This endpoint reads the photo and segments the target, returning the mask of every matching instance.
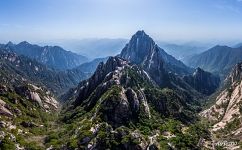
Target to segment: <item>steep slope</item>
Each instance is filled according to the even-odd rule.
[[[121,86],[125,92],[128,89],[129,92],[133,91],[138,97],[142,97],[146,99],[144,94],[142,91],[147,91],[151,90],[155,88],[158,88],[155,83],[144,70],[141,69],[137,66],[130,64],[125,60],[121,58],[117,57],[110,57],[105,64],[103,63],[100,64],[95,72],[92,77],[85,81],[81,82],[74,93],[78,93],[77,97],[74,98],[75,102],[74,100],[73,106],[77,106],[81,105],[85,106],[86,109],[89,110],[95,105],[96,105],[98,98],[99,100],[103,94],[104,96],[106,92],[113,86]],[[163,110],[162,114],[163,113],[169,113],[169,110]],[[184,97],[184,101],[185,99],[185,95],[183,95]],[[130,88],[135,88],[133,89],[129,89]],[[73,99],[73,97],[70,98]],[[184,103],[186,103],[185,100]]]
[[[200,92],[206,95],[210,95],[215,92],[215,91],[219,86],[220,82],[220,78],[218,76],[214,76],[214,75],[201,69],[202,68],[197,68],[195,72],[191,75],[185,76],[183,78],[185,81],[186,82],[190,85],[195,89]]]
[[[0,149],[24,149],[22,148],[31,149],[33,148],[38,149],[44,148],[41,146],[42,142],[34,139],[37,137],[40,139],[44,139],[45,134],[49,131],[56,116],[56,114],[59,108],[59,104],[56,99],[56,98],[52,92],[34,82],[29,78],[21,71],[21,67],[24,66],[23,63],[28,63],[27,67],[31,70],[30,63],[41,70],[41,67],[31,61],[25,62],[13,53],[8,52],[4,51],[0,51],[0,115]],[[34,70],[31,71],[36,75]],[[17,62],[14,67],[14,62]]]
[[[231,70],[233,66],[241,61],[242,61],[242,48],[233,48],[225,46],[216,46],[206,51],[193,57],[186,61],[186,63],[188,66],[195,67],[195,68],[199,67],[207,71],[214,73],[219,74],[223,77],[226,77],[227,75]]]
[[[235,66],[231,72],[227,77],[225,81],[225,86],[224,90],[220,92],[216,99],[216,103],[208,109],[203,111],[201,114],[201,116],[205,117],[212,122],[213,122],[212,131],[220,135],[220,137],[232,139],[241,140],[242,134],[242,125],[241,127],[242,119],[242,94],[241,96],[242,90],[242,63],[240,63]]]
[[[182,92],[172,90],[168,88],[160,89],[145,71],[136,65],[130,63],[124,59],[119,57],[110,57],[105,64],[101,63],[91,78],[81,82],[78,87],[73,89],[67,93],[68,96],[67,105],[62,113],[62,120],[64,123],[75,124],[77,128],[67,129],[69,130],[58,134],[70,134],[76,138],[72,139],[78,144],[73,147],[96,149],[133,149],[160,148],[165,145],[165,146],[169,148],[167,139],[171,138],[162,135],[164,131],[170,132],[166,129],[160,131],[158,127],[162,124],[169,124],[170,121],[178,125],[184,125],[191,121],[194,121],[197,109],[194,103],[190,103],[190,97]],[[180,121],[171,120],[165,120],[169,117],[181,121],[183,123],[177,123]],[[187,147],[196,148],[197,146],[193,143]],[[160,138],[164,140],[164,145],[159,144]],[[71,141],[67,141],[66,145],[69,149]],[[197,139],[193,139],[196,144]],[[148,139],[144,137],[148,135]],[[176,146],[173,140],[174,145]]]
[[[155,82],[155,83],[161,87],[167,87],[181,91],[191,96],[190,100],[197,99],[201,98],[201,94],[194,89],[193,83],[186,81],[181,77],[191,75],[193,71],[194,70],[184,65],[181,61],[177,60],[156,45],[152,38],[151,38],[143,31],[138,31],[135,35],[134,34],[128,44],[124,48],[119,56],[130,61],[132,63],[136,64],[146,71],[149,75]],[[209,86],[207,82],[204,82],[204,87]],[[190,76],[191,79],[194,76]]]
[[[152,68],[152,66],[157,65],[159,65],[155,63],[161,63],[162,67],[169,72],[176,73],[181,75],[186,74],[192,73],[192,69],[186,66],[180,61],[177,60],[172,56],[168,54],[162,49],[156,45],[152,38],[151,38],[143,31],[138,31],[135,35],[134,34],[128,44],[124,47],[120,55],[120,57],[121,57],[132,62],[132,63],[140,65],[145,68]]]
[[[1,48],[0,53],[1,70],[6,73],[23,78],[23,80],[27,79],[28,80],[35,84],[38,84],[45,87],[57,95],[59,95],[66,91],[70,88],[76,86],[81,80],[86,79],[88,75],[84,73],[83,73],[79,70],[72,70],[60,71],[62,72],[55,71],[41,64],[34,60],[32,60],[24,56],[19,56],[15,53],[10,50],[2,49]],[[12,79],[8,79],[5,80],[12,83]]]
[[[10,42],[2,47],[6,49],[7,48],[12,50],[17,53],[17,54],[26,56],[48,66],[49,67],[56,69],[62,70],[71,69],[78,66],[83,63],[87,61],[87,58],[83,56],[67,51],[60,47],[56,46],[46,46],[42,47],[37,45],[33,45],[25,41],[16,45]]]
[[[16,77],[12,77],[13,80],[18,81],[18,85],[8,84],[1,81],[0,92],[0,129],[1,127],[0,136],[0,149],[24,149],[22,148],[31,149],[43,149],[44,147],[42,146],[43,142],[45,136],[49,134],[48,132],[51,130],[53,122],[57,116],[57,111],[59,108],[59,104],[56,100],[51,92],[41,87],[38,87],[32,84],[28,83],[28,81],[22,81]],[[0,72],[1,77],[6,76],[6,73]]]

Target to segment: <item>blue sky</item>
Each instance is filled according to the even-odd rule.
[[[172,41],[178,40],[183,41],[211,41],[215,40],[234,41],[242,41],[242,0],[0,0],[0,41],[5,42],[10,40],[17,42],[24,40],[33,41],[46,41],[54,39],[71,39],[94,38],[129,38],[135,32],[141,28],[157,40]]]

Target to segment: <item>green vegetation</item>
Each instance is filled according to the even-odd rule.
[[[232,131],[233,131],[238,128],[241,124],[241,122],[239,118],[235,118],[234,120],[226,124],[225,128],[221,130],[223,131],[221,132],[230,133]]]
[[[13,129],[9,129],[8,126],[2,130],[6,136],[4,138],[0,144],[1,149],[8,150],[15,149],[15,144],[19,144],[20,147],[23,147],[28,150],[38,150],[45,149],[44,143],[44,139],[47,134],[52,130],[56,120],[57,116],[57,112],[51,111],[53,112],[46,112],[44,108],[40,107],[39,104],[33,101],[26,98],[26,96],[17,94],[14,89],[6,89],[10,91],[1,92],[0,99],[6,102],[6,106],[15,116],[10,118],[2,116],[1,115],[0,120],[13,126]]]
[[[1,141],[0,145],[0,149],[5,150],[15,150],[15,144],[11,139],[10,141],[10,136],[5,136],[5,138]]]

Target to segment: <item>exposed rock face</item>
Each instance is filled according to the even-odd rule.
[[[187,103],[191,103],[186,100],[190,98],[186,94],[177,92],[177,94],[171,90],[166,90],[161,91],[155,83],[144,70],[140,69],[138,66],[130,64],[129,62],[121,58],[117,57],[110,57],[105,64],[101,63],[98,67],[96,71],[91,78],[80,83],[80,85],[70,93],[67,94],[71,95],[75,95],[69,98],[73,101],[70,110],[78,106],[82,106],[85,110],[89,112],[95,108],[95,113],[93,117],[100,117],[106,122],[110,124],[115,128],[123,125],[127,125],[131,122],[138,122],[142,117],[142,119],[151,117],[150,106],[151,105],[159,112],[166,116],[173,116],[178,118],[183,121],[189,120],[184,113],[184,110],[192,110]],[[177,112],[177,106],[183,107]],[[178,93],[180,94],[178,97]]]
[[[190,95],[189,99],[192,101],[192,99],[198,99],[201,97],[201,93],[197,92],[193,87],[183,80],[181,76],[188,75],[192,73],[192,69],[186,66],[180,61],[176,60],[175,58],[168,54],[162,49],[156,45],[152,38],[151,38],[143,31],[138,31],[135,35],[134,34],[129,42],[124,48],[119,56],[141,67],[148,75],[159,87],[163,88],[167,88],[175,89],[180,92],[184,94]]]
[[[15,89],[16,93],[22,96],[27,98],[28,99],[38,103],[40,107],[41,107],[47,111],[57,111],[59,104],[55,98],[51,95],[49,91],[45,90],[40,87],[34,86],[36,85],[29,84],[28,86],[24,86],[16,87]]]
[[[169,117],[173,117],[183,122],[190,122],[193,118],[193,113],[195,110],[186,99],[188,99],[187,95],[168,89],[160,89],[159,87],[146,72],[136,65],[133,65],[122,58],[118,57],[110,57],[105,64],[101,62],[94,74],[88,79],[80,83],[78,87],[69,92],[69,104],[67,107],[66,112],[73,111],[73,115],[78,114],[78,111],[84,109],[86,113],[82,115],[92,122],[91,128],[92,136],[84,137],[81,141],[81,145],[85,145],[90,148],[95,148],[99,149],[107,146],[103,144],[103,140],[96,136],[103,132],[99,127],[100,123],[106,126],[104,132],[108,135],[112,135],[116,138],[120,138],[128,135],[131,139],[127,139],[128,143],[119,145],[122,149],[145,149],[148,147],[153,148],[157,148],[154,143],[157,141],[152,137],[146,141],[142,134],[138,131],[133,131],[128,128],[131,123],[136,125],[153,118],[155,110],[160,116]],[[132,139],[138,140],[140,144],[130,143]],[[125,128],[125,133],[120,134],[122,128]],[[150,140],[151,144],[148,144]]]
[[[151,38],[142,31],[138,31],[122,51],[120,55],[123,58],[117,57],[110,57],[104,65],[104,63],[100,63],[93,75],[88,79],[80,83],[78,87],[70,90],[64,97],[68,103],[68,98],[74,108],[78,106],[84,107],[88,112],[99,106],[102,107],[96,110],[96,114],[98,114],[107,122],[115,127],[125,125],[131,121],[137,121],[141,114],[149,118],[151,116],[149,106],[151,103],[156,110],[164,115],[169,115],[174,116],[184,121],[192,119],[183,114],[184,110],[194,110],[187,104],[196,103],[194,98],[202,95],[200,94],[181,78],[168,68],[171,64],[175,68],[179,68],[185,72],[176,72],[184,75],[189,68],[168,54],[164,54],[162,50],[157,46]],[[159,90],[159,87],[168,87],[174,90]],[[178,109],[180,111],[174,111]]]
[[[193,75],[184,76],[184,80],[195,89],[200,92],[206,95],[209,95],[215,92],[215,91],[219,86],[220,81],[219,77],[212,74],[201,69],[202,68],[197,68]]]
[[[143,31],[138,31],[131,39],[127,45],[125,46],[120,55],[120,57],[121,57],[135,64],[140,65],[146,70],[160,70],[164,69],[168,72],[172,71],[171,72],[179,74],[187,74],[191,72],[192,70],[184,65],[181,61],[176,60],[175,58],[168,54],[162,49],[156,45],[152,38],[151,38]]]
[[[227,127],[227,130],[232,130],[231,133],[233,134],[235,130],[241,128],[242,100],[242,63],[240,63],[235,66],[233,70],[228,76],[225,81],[225,87],[226,87],[219,95],[216,99],[216,103],[208,109],[202,112],[201,115],[207,118],[211,121],[215,122],[214,126],[213,127],[213,131],[217,131],[221,129],[225,129],[229,124],[234,124],[235,127],[232,129],[228,129]],[[239,124],[237,123],[240,122]]]
[[[139,75],[141,79],[152,84],[146,74],[136,66],[130,64],[122,58],[116,57],[110,57],[105,64],[101,63],[94,74],[91,78],[80,83],[79,87],[77,88],[78,94],[73,104],[75,106],[81,105],[88,111],[92,109],[97,105],[99,106],[96,112],[102,118],[107,122],[115,127],[127,124],[132,120],[137,120],[140,112],[146,113],[147,117],[151,116],[150,115],[149,108],[145,95],[142,91],[141,87],[138,87],[138,89],[131,88],[136,85],[137,86],[135,81],[129,81],[132,80],[129,73],[133,71]]]
[[[8,107],[6,103],[5,101],[4,103],[4,101],[0,99],[0,115],[11,117],[13,116],[13,115],[9,109],[6,107]]]

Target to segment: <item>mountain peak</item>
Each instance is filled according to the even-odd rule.
[[[131,41],[139,41],[137,40],[142,39],[142,41],[147,41],[148,43],[148,41],[153,43],[154,44],[155,44],[153,40],[149,35],[144,32],[144,30],[140,30],[138,31],[132,36]],[[141,44],[141,42],[140,42],[136,44]]]
[[[186,67],[183,63],[175,59],[175,58],[168,54],[155,43],[153,39],[142,30],[141,31],[137,31],[132,37],[128,44],[124,47],[120,55],[119,56],[137,65],[139,65],[144,67],[146,71],[151,70],[160,71],[166,68],[167,72],[171,71],[172,72],[179,74],[187,74],[190,70],[190,68]]]
[[[134,34],[137,36],[150,36],[146,34],[144,30],[139,30]]]
[[[18,44],[19,45],[29,45],[31,44],[26,41],[23,41]]]
[[[6,44],[9,45],[15,45],[10,41]]]
[[[136,64],[142,64],[142,63],[146,58],[147,56],[152,54],[157,46],[156,45],[152,38],[151,38],[143,31],[137,31],[132,37],[128,44],[125,47],[122,51],[120,55],[123,58],[132,62]]]

